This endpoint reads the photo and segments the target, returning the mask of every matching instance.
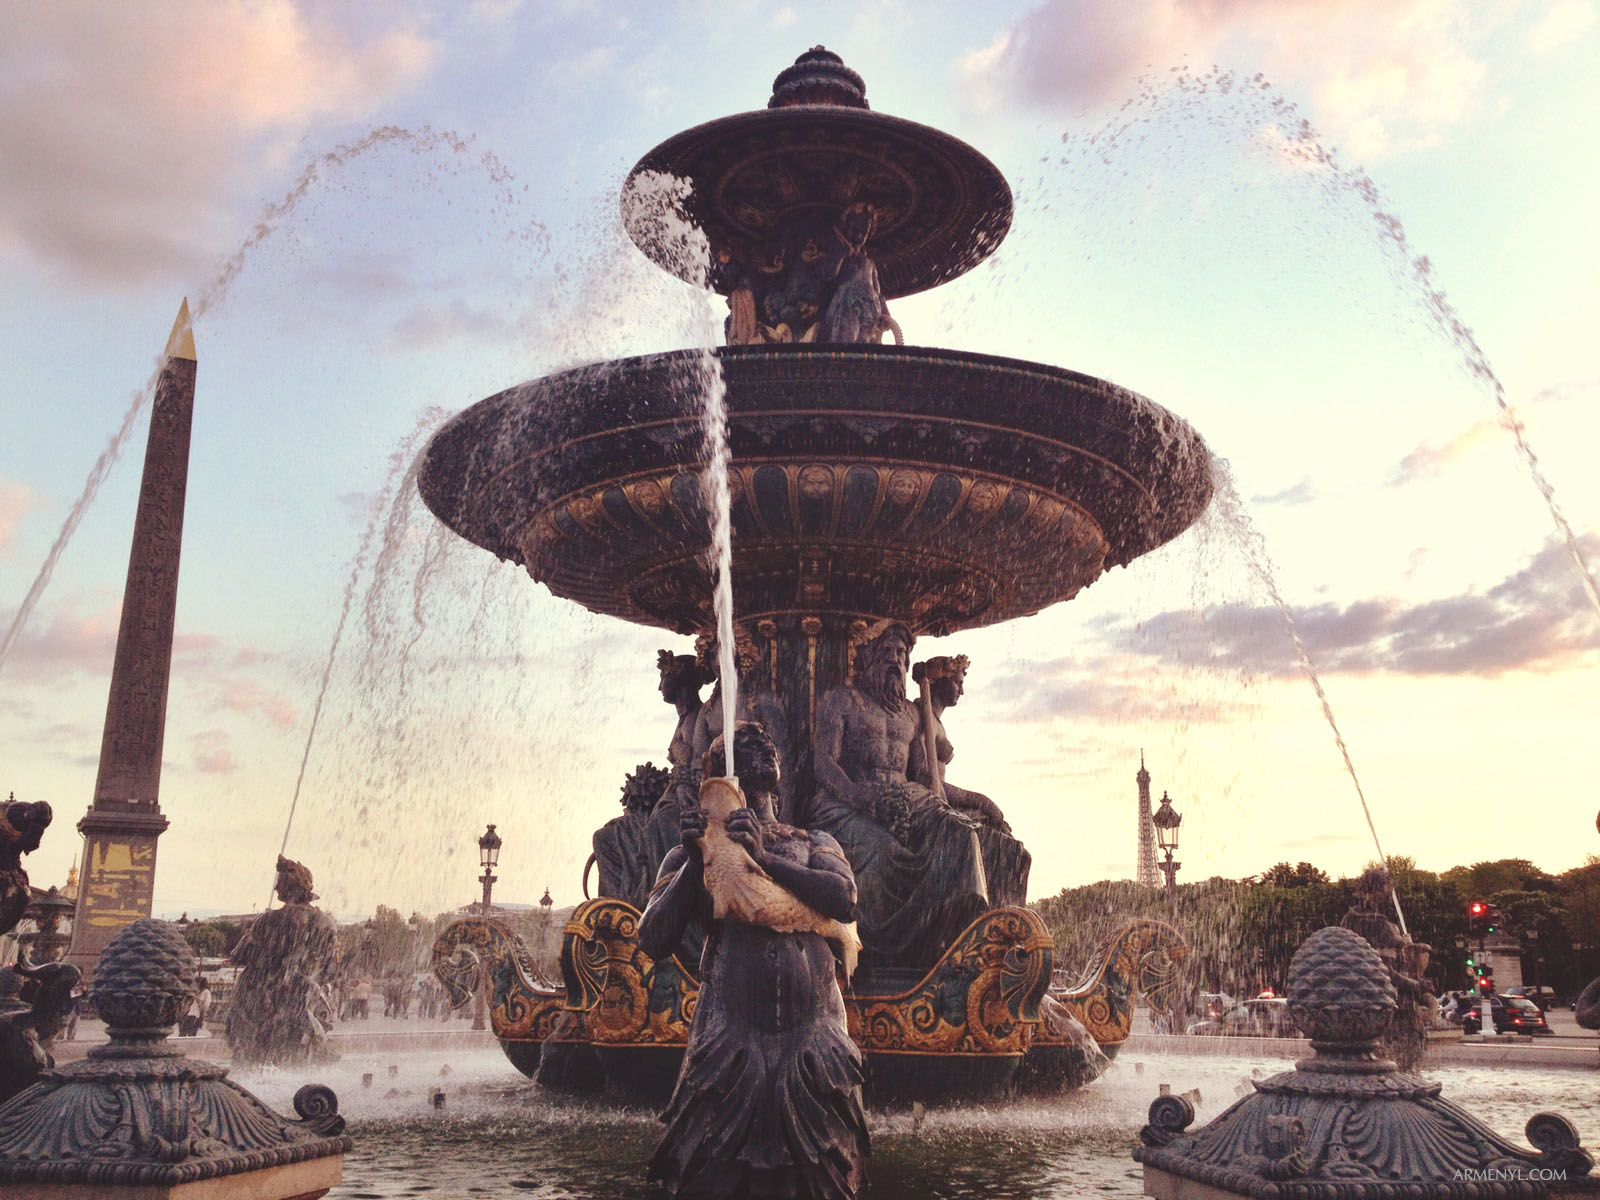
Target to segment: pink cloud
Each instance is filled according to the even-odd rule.
[[[25,629],[12,648],[8,661],[20,671],[36,677],[49,677],[64,671],[82,670],[109,672],[114,655],[120,607],[115,606],[86,615],[69,612],[56,612],[46,627],[33,633]]]
[[[219,730],[209,730],[194,734],[191,739],[194,768],[202,773],[213,774],[226,774],[237,770],[237,764],[232,754],[226,732]]]
[[[129,282],[157,273],[188,273],[211,262],[232,230],[230,203],[265,161],[269,163],[318,121],[359,120],[426,73],[436,56],[432,43],[405,29],[382,30],[359,44],[308,14],[293,0],[173,0],[160,4],[101,4],[80,0],[13,6],[0,47],[0,177],[0,246],[16,243],[80,276],[98,281]]]
[[[0,554],[8,550],[25,516],[36,505],[36,498],[32,490],[25,484],[13,481],[0,481]]]
[[[1348,151],[1361,158],[1431,141],[1475,110],[1488,72],[1477,51],[1491,26],[1446,0],[1128,0],[1112,5],[1096,0],[1045,0],[962,63],[965,82],[974,101],[991,108],[1015,99],[1071,111],[1113,103],[1139,93],[1141,81],[1182,65],[1202,70],[1217,62],[1233,62],[1310,95],[1312,120]]]
[[[272,724],[281,728],[292,728],[297,720],[296,708],[286,696],[250,681],[231,678],[223,683],[214,708],[245,713],[259,713]]]

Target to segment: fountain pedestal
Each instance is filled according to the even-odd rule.
[[[85,1059],[45,1071],[36,1083],[0,1108],[0,1200],[307,1200],[316,1200],[340,1180],[343,1155],[351,1146],[331,1090],[307,1085],[294,1098],[300,1121],[283,1118],[226,1078],[226,1067],[188,1058],[168,1041],[186,997],[192,996],[196,967],[192,951],[173,927],[147,918],[129,925],[110,942],[96,969],[90,997],[107,1026],[110,1042],[89,1052]]]
[[[1375,1049],[1396,1013],[1398,997],[1380,958],[1361,936],[1347,929],[1329,927],[1312,934],[1294,956],[1288,988],[1289,1012],[1311,1039],[1315,1056],[1264,1082],[1201,1130],[1189,1133],[1195,1110],[1185,1097],[1165,1094],[1154,1102],[1133,1157],[1144,1165],[1145,1194],[1160,1200],[1218,1200],[1235,1197],[1279,1197],[1294,1200],[1498,1200],[1600,1193],[1600,1181],[1592,1177],[1593,1158],[1581,1148],[1573,1124],[1557,1114],[1538,1113],[1526,1125],[1532,1149],[1520,1148],[1441,1096],[1441,1084],[1399,1071],[1393,1061],[1378,1058]]]

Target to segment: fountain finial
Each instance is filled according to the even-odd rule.
[[[768,108],[780,108],[799,105],[820,105],[866,109],[870,107],[866,99],[864,81],[860,75],[846,66],[840,56],[819,45],[805,52],[775,78]]]

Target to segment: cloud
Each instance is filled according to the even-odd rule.
[[[238,768],[230,747],[227,732],[220,730],[207,730],[192,735],[190,740],[194,770],[208,774],[229,774]]]
[[[1225,722],[1239,716],[1249,704],[1237,694],[1226,698],[1193,696],[1166,685],[1151,668],[1147,658],[1131,658],[1119,648],[1117,653],[1034,664],[996,679],[992,694],[1005,698],[1000,716],[1004,721],[1017,723],[1046,722],[1060,718],[1114,724],[1143,721],[1166,725]],[[1058,761],[1069,761],[1074,755],[1058,756]]]
[[[1592,27],[1595,21],[1594,5],[1583,0],[1567,0],[1552,6],[1541,20],[1528,32],[1527,43],[1536,54],[1547,54],[1569,43]]]
[[[0,54],[0,250],[18,247],[91,283],[126,283],[161,274],[186,273],[211,262],[231,230],[228,205],[258,169],[318,121],[342,122],[364,117],[427,72],[436,54],[432,44],[408,30],[379,31],[359,45],[307,16],[292,0],[182,0],[156,5],[57,0],[11,8]]]
[[[458,299],[445,308],[415,307],[395,324],[391,341],[396,348],[413,349],[437,347],[458,339],[470,338],[494,343],[523,344],[527,335],[515,322],[507,319],[503,314]]]
[[[1550,669],[1597,650],[1593,616],[1567,546],[1551,541],[1523,568],[1484,593],[1470,593],[1409,604],[1390,598],[1367,599],[1346,605],[1324,604],[1294,611],[1295,625],[1320,674],[1387,672],[1415,676],[1467,675],[1494,676],[1517,669]],[[1288,677],[1299,670],[1298,660],[1279,614],[1270,606],[1230,605],[1201,616],[1193,611],[1171,611],[1111,634],[1112,644],[1119,650],[1182,663],[1209,662],[1263,675]],[[1582,549],[1591,562],[1600,556],[1600,536],[1582,538]]]
[[[26,484],[13,481],[0,481],[0,554],[8,550],[25,516],[36,504],[36,495]]]
[[[961,64],[968,95],[981,106],[994,109],[1014,97],[1038,105],[1075,111],[1120,101],[1140,91],[1140,81],[1178,66],[1234,60],[1262,69],[1275,82],[1301,89],[1312,98],[1314,120],[1358,156],[1371,157],[1402,146],[1429,142],[1472,111],[1487,72],[1470,41],[1481,34],[1470,14],[1446,0],[1128,0],[1112,5],[1096,0],[1045,0]]]
[[[286,729],[294,727],[298,718],[295,706],[289,698],[280,693],[248,680],[230,679],[221,683],[214,706],[215,710],[227,710],[244,713],[259,713],[275,726]]]
[[[1310,477],[1303,477],[1290,487],[1277,493],[1255,495],[1251,500],[1251,505],[1299,505],[1311,502],[1318,497]]]
[[[1481,418],[1441,445],[1426,443],[1419,445],[1404,457],[1391,473],[1390,486],[1399,486],[1439,476],[1448,468],[1484,446],[1507,446],[1519,430],[1525,432],[1535,410],[1551,403],[1581,394],[1578,388],[1565,385],[1544,389],[1508,411]]]
[[[25,628],[13,646],[7,661],[9,666],[28,679],[35,681],[54,677],[63,672],[82,670],[108,672],[114,655],[120,611],[119,606],[113,605],[86,615],[65,611],[55,613],[46,627],[39,629],[36,621],[31,628]]]

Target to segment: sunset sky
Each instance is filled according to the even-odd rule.
[[[107,447],[121,447],[0,671],[0,792],[53,804],[57,821],[28,865],[36,883],[60,882],[80,852],[74,825],[91,799],[146,422],[127,423],[185,295],[194,309],[199,379],[163,786],[156,913],[245,911],[266,901],[319,694],[324,700],[288,842],[335,913],[443,909],[474,896],[477,834],[492,820],[503,834],[501,899],[575,901],[591,830],[615,813],[625,772],[665,753],[674,718],[655,696],[654,652],[688,640],[592,617],[449,534],[418,504],[406,469],[439,421],[492,392],[564,365],[688,345],[710,310],[628,244],[616,218],[619,182],[642,153],[681,128],[765,104],[773,76],[809,46],[823,43],[864,76],[873,108],[948,130],[987,154],[1011,180],[1017,220],[999,254],[958,282],[893,306],[908,341],[1030,358],[1103,377],[1148,396],[1191,422],[1228,468],[1235,496],[1177,541],[1038,617],[917,647],[972,657],[965,699],[944,720],[957,751],[950,779],[994,796],[1034,855],[1032,895],[1133,872],[1138,758],[1184,814],[1181,878],[1252,874],[1286,858],[1349,874],[1374,855],[1355,786],[1263,575],[1286,603],[1319,676],[1385,848],[1431,868],[1517,855],[1557,872],[1600,850],[1595,830],[1600,616],[1495,400],[1500,389],[1583,552],[1600,561],[1599,343],[1600,23],[1591,0],[1145,0],[970,4],[661,5],[200,0],[113,6],[62,1],[0,9],[0,629],[5,633]]]

